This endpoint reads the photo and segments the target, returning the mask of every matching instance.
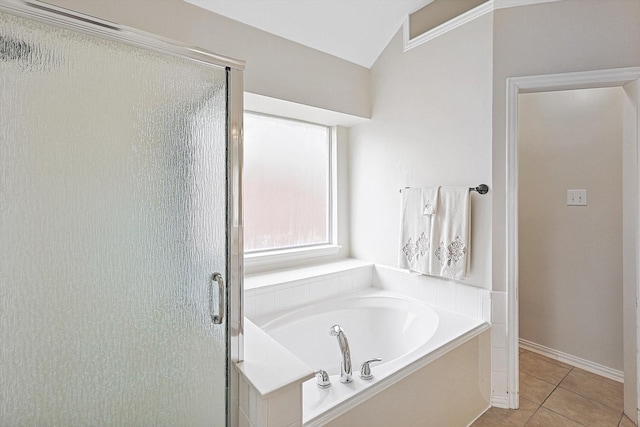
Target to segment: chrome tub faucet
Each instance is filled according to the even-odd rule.
[[[338,337],[337,338],[340,351],[340,382],[344,383],[348,383],[352,381],[352,368],[350,352],[349,345],[347,338],[343,330],[340,325],[333,325],[330,330],[330,335]]]

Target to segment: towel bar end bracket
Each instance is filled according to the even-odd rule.
[[[473,190],[477,191],[478,193],[483,195],[489,192],[489,187],[485,184],[480,184],[480,185],[472,189]]]

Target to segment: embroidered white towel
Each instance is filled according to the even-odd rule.
[[[470,257],[470,199],[468,187],[441,187],[439,192],[438,207],[437,213],[433,217],[430,239],[432,243],[432,247],[430,259],[430,274],[453,279],[461,279],[467,276],[467,269]]]
[[[440,186],[436,186],[434,187],[426,187],[422,189],[422,197],[423,215],[432,215],[436,214],[437,210],[438,196]]]
[[[423,203],[423,188],[406,188],[402,190],[400,240],[398,260],[398,264],[400,268],[407,268],[413,271],[424,274],[429,274],[429,256],[431,248],[429,237],[433,215],[423,215],[424,206]]]

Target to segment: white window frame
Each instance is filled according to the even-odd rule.
[[[244,254],[244,266],[246,270],[274,269],[287,267],[293,264],[339,254],[341,247],[338,243],[338,204],[337,197],[338,193],[337,172],[337,127],[309,121],[246,110],[245,113],[261,115],[307,123],[314,125],[325,126],[329,128],[329,181],[328,186],[329,190],[328,201],[328,243],[323,243],[277,249],[260,250]]]

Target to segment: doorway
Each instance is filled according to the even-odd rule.
[[[519,154],[519,282],[520,344],[529,349],[621,382],[623,377],[622,297],[622,114],[624,91],[621,87],[601,88],[519,94],[518,150]]]
[[[519,189],[518,156],[518,99],[520,94],[538,92],[607,87],[617,87],[624,91],[623,122],[623,209],[622,229],[624,238],[622,243],[623,314],[625,398],[625,412],[630,418],[637,420],[638,395],[637,388],[638,381],[636,371],[637,362],[636,329],[637,310],[635,306],[638,285],[636,271],[636,234],[638,227],[637,192],[638,102],[638,81],[640,77],[640,69],[617,69],[600,71],[514,78],[508,80],[507,189],[507,295],[508,304],[507,315],[508,343],[509,405],[513,408],[518,407],[518,382],[519,308],[518,304],[519,278],[519,235],[518,212]]]

